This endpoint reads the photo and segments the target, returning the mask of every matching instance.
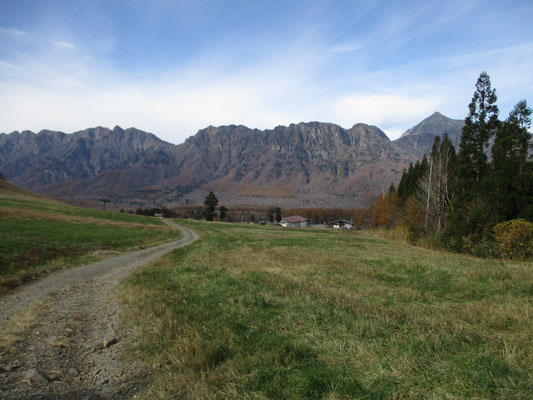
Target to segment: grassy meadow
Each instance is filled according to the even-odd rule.
[[[5,292],[25,282],[52,271],[92,261],[116,254],[121,251],[138,249],[180,237],[179,232],[168,227],[156,218],[86,209],[70,206],[29,192],[0,180],[0,293]]]
[[[178,221],[183,225],[199,232],[202,240],[178,250],[136,273],[122,286],[123,324],[134,335],[135,345],[128,357],[144,359],[150,381],[140,397],[150,399],[528,399],[533,398],[533,264],[479,259],[409,246],[401,242],[367,236],[359,232],[252,226],[248,225]]]

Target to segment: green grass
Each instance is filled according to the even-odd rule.
[[[0,187],[0,293],[55,270],[67,268],[107,257],[123,251],[142,248],[179,238],[181,233],[164,225],[160,220],[150,217],[93,210],[71,206],[27,193],[18,194],[16,187]]]
[[[57,202],[48,202],[37,200],[22,199],[4,198],[0,198],[0,208],[4,207],[25,210],[38,211],[48,213],[55,213],[63,215],[100,219],[119,222],[154,225],[162,225],[161,221],[155,218],[124,213],[113,212],[96,210],[77,207]]]
[[[417,248],[395,241],[365,237],[359,233],[309,229],[291,230],[271,227],[180,221],[201,233],[202,240],[177,251],[133,276],[123,289],[124,325],[135,332],[137,357],[145,358],[147,369],[158,362],[163,367],[154,371],[144,394],[146,398],[226,399],[475,399],[533,399],[533,328],[531,320],[533,296],[533,264],[483,260]]]

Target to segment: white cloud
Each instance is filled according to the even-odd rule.
[[[0,27],[0,34],[6,34],[12,36],[21,36],[26,35],[26,32],[23,31],[17,28],[10,28]]]
[[[241,124],[260,129],[312,120],[336,123],[347,128],[358,122],[375,125],[382,129],[393,139],[435,111],[440,111],[453,118],[465,117],[477,75],[483,69],[491,70],[495,63],[500,66],[494,75],[506,80],[506,85],[523,85],[525,76],[531,76],[528,69],[531,63],[525,61],[518,74],[515,64],[510,68],[504,60],[523,54],[522,60],[527,61],[532,48],[530,44],[493,52],[444,60],[418,61],[380,70],[365,70],[366,52],[357,53],[352,63],[346,63],[345,57],[324,56],[324,52],[350,54],[363,48],[363,42],[340,42],[330,48],[319,38],[306,36],[306,40],[298,41],[296,45],[278,49],[276,55],[270,52],[254,62],[244,58],[245,66],[221,52],[197,53],[193,60],[173,71],[167,70],[159,75],[132,76],[110,67],[111,59],[108,55],[117,45],[112,37],[91,46],[84,42],[54,41],[49,38],[39,38],[40,51],[0,62],[0,107],[2,114],[0,132],[28,129],[38,131],[45,128],[70,132],[97,125],[135,127],[152,132],[168,142],[179,143],[208,125]],[[48,51],[51,43],[61,49],[78,51]],[[394,27],[394,32],[406,30],[410,25]],[[8,29],[0,27],[0,33],[8,34]],[[478,62],[487,63],[481,70]],[[90,48],[94,49],[92,54],[84,53]],[[342,65],[333,62],[342,59]],[[514,101],[527,96],[527,92]],[[501,96],[500,86],[495,84]],[[10,34],[17,35],[17,29]]]
[[[316,120],[335,123],[348,128],[360,121],[378,126],[393,138],[438,109],[443,100],[438,96],[416,95],[356,93],[340,96],[333,93],[326,96],[319,96],[311,89],[301,92],[307,82],[295,72],[282,73],[275,68],[266,68],[222,76],[211,70],[211,78],[206,70],[196,74],[189,71],[165,77],[160,80],[132,81],[125,80],[112,82],[97,74],[90,78],[101,83],[49,74],[38,84],[18,81],[0,82],[0,107],[9,118],[0,129],[6,131],[28,129],[37,131],[43,128],[70,132],[98,125],[112,127],[117,124],[125,128],[132,126],[152,132],[161,138],[174,143],[180,143],[199,129],[212,125],[242,124],[252,128],[264,129],[304,121]]]
[[[55,41],[54,44],[58,47],[66,49],[70,49],[72,50],[76,49],[76,47],[73,43],[66,41]]]
[[[425,95],[409,94],[407,91],[403,94],[384,94],[356,93],[343,96],[333,102],[333,110],[337,117],[337,121],[346,126],[349,126],[356,122],[362,122],[378,126],[382,129],[387,130],[392,136],[402,132],[410,127],[409,123],[414,119],[419,121],[438,110],[443,101],[442,97],[435,95]]]
[[[125,128],[132,126],[152,132],[168,142],[179,143],[206,125],[245,124],[251,127],[268,128],[280,123],[291,123],[296,116],[289,111],[276,106],[292,96],[296,90],[300,80],[298,76],[299,68],[283,72],[275,66],[267,66],[229,73],[199,66],[192,66],[182,71],[155,78],[134,79],[90,66],[85,63],[67,59],[52,66],[42,62],[27,62],[19,69],[8,64],[0,65],[0,75],[6,79],[0,80],[0,108],[9,118],[4,119],[0,130],[5,132],[27,129],[38,131],[45,128],[70,132],[98,125],[111,127],[118,124]]]
[[[349,43],[345,43],[343,44],[339,44],[332,47],[328,50],[332,53],[345,53],[357,51],[363,48],[363,44]]]
[[[293,58],[287,58],[264,65],[229,71],[201,64],[191,64],[187,68],[159,77],[135,79],[95,67],[90,61],[59,60],[51,66],[42,62],[26,62],[19,70],[11,65],[0,65],[0,76],[9,77],[0,82],[0,108],[8,118],[4,118],[0,131],[49,129],[70,132],[98,125],[112,127],[118,124],[124,128],[133,126],[153,133],[163,139],[173,143],[180,143],[199,129],[212,125],[242,124],[252,128],[267,129],[275,126],[314,120],[336,123],[347,128],[358,122],[377,125],[393,138],[436,111],[444,101],[441,96],[425,94],[440,92],[429,88],[395,88],[377,95],[371,91],[344,93],[328,92],[310,78],[316,72],[308,60],[296,54]]]

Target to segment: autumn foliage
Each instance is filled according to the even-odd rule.
[[[371,226],[376,227],[383,227],[390,228],[397,224],[400,214],[400,203],[397,191],[395,190],[390,190],[388,194],[384,196],[382,194],[375,203],[370,207]]]
[[[522,219],[516,219],[497,224],[494,228],[495,237],[497,244],[497,249],[502,257],[521,260],[533,258],[533,223]]]
[[[498,119],[497,95],[491,86],[488,74],[482,73],[479,77],[463,130],[458,154],[445,133],[442,138],[436,137],[430,154],[404,171],[397,192],[392,185],[388,194],[380,196],[370,208],[371,227],[399,228],[409,230],[408,239],[416,243],[426,244],[484,257],[500,256],[505,258],[520,259],[533,258],[533,161],[528,157],[531,139],[530,128],[532,111],[525,100],[520,100],[504,122]]]

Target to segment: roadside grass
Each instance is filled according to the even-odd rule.
[[[249,226],[245,225],[179,221],[202,235],[200,241],[177,250],[134,275],[122,288],[124,328],[132,332],[136,343],[130,354],[145,360],[146,368],[153,370],[143,398],[226,399],[474,399],[533,399],[533,325],[531,321],[533,293],[533,264],[484,260],[413,247],[401,242],[364,236],[357,232]]]
[[[0,186],[0,294],[16,287],[23,283],[53,271],[102,259],[124,251],[142,248],[177,239],[181,236],[180,232],[170,228],[157,219],[149,217],[85,209],[67,205],[29,193],[21,189],[19,193],[10,186],[6,189]]]
[[[27,309],[11,316],[5,323],[0,326],[0,361],[4,351],[8,350],[15,342],[17,342],[26,331],[37,322],[39,317],[49,311],[49,307],[48,298],[35,302]]]

